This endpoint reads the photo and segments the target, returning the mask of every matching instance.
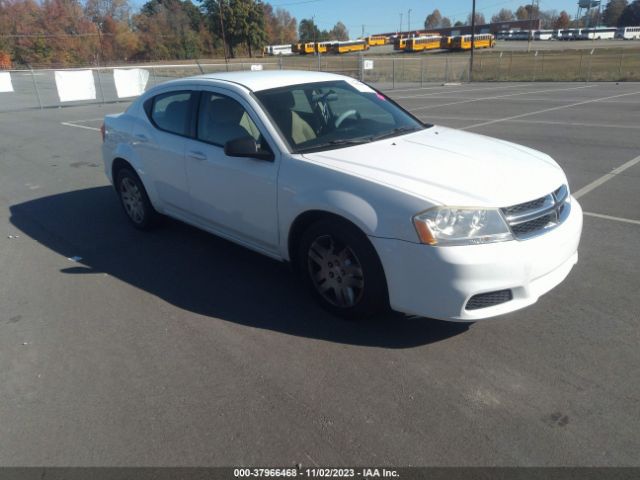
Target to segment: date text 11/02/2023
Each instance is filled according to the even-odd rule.
[[[379,468],[304,468],[237,468],[232,472],[235,478],[267,477],[276,478],[297,477],[320,478],[400,478],[398,473],[395,469]]]

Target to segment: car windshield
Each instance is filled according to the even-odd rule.
[[[386,97],[362,83],[355,80],[346,80],[295,85],[256,92],[256,96],[267,112],[294,153],[301,153],[328,150],[370,142],[429,128]]]

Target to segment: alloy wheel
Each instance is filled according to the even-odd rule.
[[[364,294],[364,278],[362,266],[354,251],[347,245],[342,244],[334,239],[331,235],[321,235],[311,243],[307,255],[308,272],[315,288],[320,295],[331,304],[340,308],[348,308],[356,306]]]

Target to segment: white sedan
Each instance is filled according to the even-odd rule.
[[[570,194],[565,173],[548,155],[508,142],[423,123],[381,93],[351,78],[333,74],[297,71],[264,71],[212,74],[168,82],[150,89],[121,114],[106,116],[103,127],[105,173],[113,183],[130,222],[140,229],[150,228],[162,214],[173,217],[279,260],[291,262],[320,304],[333,313],[346,317],[364,317],[389,307],[405,313],[448,320],[475,321],[523,308],[563,281],[577,261],[582,224],[582,208]]]

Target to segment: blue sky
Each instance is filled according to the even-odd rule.
[[[426,15],[438,8],[443,16],[447,16],[454,21],[466,19],[471,10],[472,0],[445,0],[439,1],[425,0],[266,0],[275,8],[279,6],[288,10],[299,21],[304,18],[310,18],[313,14],[320,29],[330,29],[339,20],[346,24],[352,38],[360,36],[363,23],[365,27],[365,34],[397,30],[400,24],[400,13],[402,12],[403,29],[407,28],[408,9],[411,9],[411,27],[415,29],[423,25]],[[529,3],[525,0],[477,0],[477,10],[489,17],[502,8],[508,8],[514,11],[521,5]],[[540,0],[541,10],[566,10],[573,18],[577,9],[577,0]]]

